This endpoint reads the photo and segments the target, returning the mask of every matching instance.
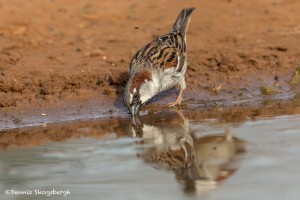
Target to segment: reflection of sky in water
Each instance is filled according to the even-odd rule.
[[[0,199],[23,199],[22,196],[10,196],[4,195],[3,189],[47,189],[52,190],[52,188],[59,190],[69,189],[72,194],[66,197],[54,196],[48,199],[155,199],[220,199],[224,200],[231,199],[271,199],[300,199],[300,192],[299,188],[300,178],[299,164],[300,142],[300,115],[260,119],[256,121],[248,121],[237,126],[233,126],[230,130],[234,137],[247,141],[247,152],[234,156],[228,165],[236,170],[232,175],[218,184],[216,189],[205,192],[199,190],[194,194],[183,193],[183,187],[177,180],[173,171],[157,169],[145,162],[136,155],[144,153],[149,149],[156,146],[148,142],[142,142],[142,139],[134,139],[126,137],[116,139],[113,133],[105,138],[99,139],[86,138],[72,139],[63,143],[54,143],[37,147],[16,148],[12,150],[0,152],[0,186],[1,190]],[[205,136],[224,133],[223,125],[213,120],[203,122],[189,122],[189,130],[193,132],[196,138],[201,138]],[[30,195],[24,199],[42,199],[46,197]],[[195,187],[204,187],[201,182]]]

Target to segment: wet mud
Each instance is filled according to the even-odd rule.
[[[116,134],[116,137],[125,137],[132,136],[137,137],[144,134],[142,130],[132,133],[133,119],[126,117],[113,117],[109,119],[105,118],[73,121],[48,124],[43,124],[38,126],[22,128],[8,129],[0,131],[0,147],[4,150],[6,150],[20,146],[33,146],[45,144],[52,142],[59,142],[66,141],[72,138],[90,137],[95,138],[101,138],[112,132]],[[143,123],[149,123],[153,125],[176,124],[181,124],[184,122],[181,115],[185,116],[186,120],[198,122],[210,120],[211,119],[216,120],[220,123],[228,123],[234,126],[237,126],[242,124],[249,119],[254,121],[261,118],[288,115],[295,115],[300,114],[300,98],[298,97],[289,100],[280,100],[266,101],[259,105],[248,106],[250,104],[225,107],[214,106],[180,110],[182,114],[178,116],[179,110],[175,109],[173,110],[153,110],[153,114],[144,115],[139,117],[139,121]]]

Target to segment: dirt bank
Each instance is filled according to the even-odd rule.
[[[50,108],[59,112],[64,108],[80,109],[87,117],[92,109],[84,109],[86,102],[95,99],[99,100],[97,112],[124,112],[120,99],[126,79],[127,68],[132,56],[138,49],[157,36],[169,31],[180,10],[184,7],[193,6],[197,8],[192,20],[187,37],[188,43],[189,65],[187,73],[187,89],[184,100],[207,100],[249,98],[266,95],[293,94],[297,84],[291,84],[293,75],[300,64],[300,15],[299,10],[300,2],[296,0],[236,1],[232,0],[204,1],[177,1],[164,0],[159,2],[134,0],[126,1],[73,1],[71,5],[68,0],[28,1],[16,0],[12,1],[0,1],[0,111],[2,121],[15,123],[13,117],[6,117],[12,114],[23,120],[26,114],[37,110],[35,114]],[[176,94],[174,89],[168,98],[159,102],[164,103],[174,99]]]

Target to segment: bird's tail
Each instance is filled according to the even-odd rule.
[[[192,14],[195,9],[194,7],[190,7],[192,8],[187,8],[182,10],[179,15],[174,25],[173,26],[173,31],[179,31],[183,33],[183,35],[185,35],[187,31],[187,30],[191,17]]]

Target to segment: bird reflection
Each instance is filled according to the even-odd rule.
[[[134,117],[130,123],[129,132],[132,137],[142,138],[138,143],[141,147],[141,152],[137,155],[141,158],[148,164],[158,169],[169,170],[174,173],[178,182],[181,183],[185,192],[199,192],[208,191],[217,187],[219,183],[234,173],[236,169],[230,166],[236,154],[245,151],[245,142],[239,138],[233,137],[228,128],[225,133],[218,135],[211,135],[198,138],[189,130],[189,122],[180,111],[170,112],[159,113],[159,116],[155,115],[149,115],[142,118]]]

